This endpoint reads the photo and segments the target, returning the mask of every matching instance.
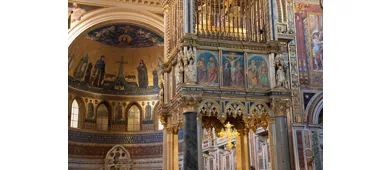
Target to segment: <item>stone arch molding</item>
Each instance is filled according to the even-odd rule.
[[[319,123],[318,122],[318,117],[322,108],[323,108],[323,94],[322,92],[314,95],[308,103],[308,104],[305,111],[305,120],[309,125],[316,124],[315,122]]]
[[[108,169],[113,166],[117,166],[119,165],[121,169],[125,169],[129,170],[131,167],[131,158],[129,153],[124,147],[120,145],[116,145],[107,152],[105,159],[105,168]]]
[[[320,101],[319,101],[314,109],[313,116],[312,115],[312,120],[313,124],[319,124],[318,120],[320,113],[323,108],[323,99],[322,97]]]
[[[137,25],[146,27],[150,29],[155,32],[162,37],[164,37],[164,25],[163,18],[157,15],[147,11],[141,11],[127,8],[115,7],[105,8],[90,12],[83,16],[82,20],[79,22],[68,31],[68,48],[76,38],[84,32],[89,29],[95,26],[112,22],[120,22],[131,23]]]

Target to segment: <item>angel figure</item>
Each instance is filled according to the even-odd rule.
[[[70,27],[72,27],[80,21],[82,17],[86,12],[87,11],[79,7],[77,3],[73,3],[73,8],[69,9],[70,17]]]

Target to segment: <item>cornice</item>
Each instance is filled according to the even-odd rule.
[[[129,1],[121,0],[71,0],[67,2],[73,3],[71,2],[76,2],[80,4],[91,5],[95,6],[108,7],[120,7],[134,9],[148,11],[154,13],[162,14],[163,12],[163,8],[160,0],[141,0],[141,2],[138,0],[127,0]]]
[[[158,94],[146,95],[119,95],[103,94],[90,92],[82,90],[69,86],[68,85],[68,90],[69,94],[82,97],[86,97],[91,98],[105,100],[119,100],[124,101],[122,100],[129,101],[135,101],[154,100],[159,100],[159,98]]]

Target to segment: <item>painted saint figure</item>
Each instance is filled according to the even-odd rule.
[[[148,86],[148,81],[147,68],[142,59],[139,63],[138,68],[137,66],[138,75],[138,79],[139,87],[142,88],[147,88]]]
[[[94,107],[92,102],[90,99],[90,102],[88,104],[88,110],[87,119],[93,119],[94,117]]]
[[[313,55],[313,59],[315,66],[315,68],[314,69],[318,71],[318,70],[322,70],[323,65],[322,60],[322,45],[323,43],[321,39],[320,38],[320,32],[316,30],[316,31],[313,32],[312,39],[312,44],[313,48],[312,49]]]
[[[244,85],[244,70],[241,65],[241,63],[237,61],[236,64],[237,68],[236,66],[235,75],[235,83],[236,87],[243,87]]]
[[[237,69],[235,64],[238,59],[239,61],[240,57],[237,57],[235,60],[234,57],[228,56],[225,57],[230,61],[231,67],[231,76],[232,84],[235,84],[236,82],[235,76],[236,70]]]
[[[258,77],[257,75],[258,71],[255,60],[251,60],[251,64],[248,69],[248,82],[250,87],[256,87],[258,84]]]
[[[260,83],[262,87],[269,87],[268,71],[268,69],[266,65],[265,61],[260,61],[260,65],[259,74],[260,78],[261,82],[260,80],[261,83]]]
[[[200,59],[197,64],[197,80],[198,84],[202,84],[206,83],[207,69],[205,65],[204,57],[200,57]]]
[[[91,75],[91,73],[93,66],[91,61],[88,65],[87,70],[85,74],[85,76],[84,80],[85,84],[89,84],[90,79]]]
[[[217,65],[214,61],[214,59],[215,58],[211,57],[210,56],[209,61],[207,65],[207,79],[208,85],[213,85],[217,83],[218,83],[218,72]]]
[[[97,87],[101,87],[103,85],[102,83],[104,79],[105,71],[105,57],[106,56],[102,55],[99,60],[95,63],[94,70],[94,79],[92,85],[93,83],[93,86]]]
[[[76,68],[74,72],[74,78],[77,80],[81,81],[81,80],[84,76],[85,71],[86,71],[88,60],[88,53],[85,53],[85,54],[81,59]]]
[[[72,52],[70,56],[68,56],[68,69],[70,69],[73,63],[74,55],[75,57],[75,52]]]
[[[145,107],[145,111],[146,115],[145,116],[145,120],[151,120],[151,107],[148,101],[147,104]]]
[[[158,87],[158,74],[156,69],[154,67],[152,74],[153,72],[153,87]]]
[[[229,66],[229,62],[227,61],[226,60],[224,64],[223,75],[224,75],[223,78],[223,86],[230,86],[232,85],[232,81],[231,70]]]
[[[123,120],[122,112],[122,108],[119,104],[116,108],[116,114],[115,119],[116,121],[120,121]]]

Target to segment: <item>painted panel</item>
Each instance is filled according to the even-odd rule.
[[[244,54],[245,53],[239,52],[231,52],[223,51],[222,53],[223,73],[223,78],[222,83],[223,81],[223,87],[242,88],[246,87],[245,86],[245,78],[244,80],[245,75]]]
[[[317,5],[305,3],[295,3],[296,35],[297,50],[298,58],[300,85],[318,87],[322,87],[323,83],[323,23],[322,10],[319,4]]]
[[[199,50],[197,53],[196,61],[197,69],[197,83],[198,85],[209,86],[219,86],[219,67],[218,60],[218,53],[213,51],[209,51]]]
[[[247,62],[247,70],[248,74],[247,76],[248,88],[268,88],[270,87],[269,70],[269,65],[267,61],[264,56],[258,55],[250,55]]]

